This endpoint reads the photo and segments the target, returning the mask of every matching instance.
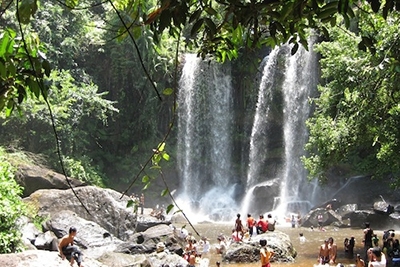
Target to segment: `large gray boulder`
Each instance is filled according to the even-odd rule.
[[[301,226],[304,227],[312,227],[310,226],[317,227],[318,225],[318,216],[321,215],[323,216],[322,222],[323,226],[332,225],[332,224],[339,227],[345,225],[342,221],[342,217],[336,212],[335,211],[330,209],[328,210],[324,208],[316,208],[318,209],[311,210],[305,217]]]
[[[79,217],[97,224],[106,230],[105,231],[123,240],[129,238],[129,234],[135,230],[136,222],[136,216],[132,208],[126,208],[129,197],[126,196],[122,197],[122,194],[111,189],[106,189],[93,186],[85,186],[73,189],[82,202],[80,202],[71,189],[66,190],[48,189],[37,190],[24,200],[31,203],[38,208],[38,214],[51,220],[55,217],[62,211],[67,210],[73,212],[75,215],[71,217],[67,217],[66,220],[71,220],[75,217]]]
[[[269,232],[252,237],[250,241],[238,242],[232,243],[228,248],[226,252],[223,256],[224,260],[231,262],[254,262],[260,260],[260,248],[259,242],[261,238],[267,240],[267,247],[272,250],[273,250],[275,254],[272,259],[273,262],[294,262],[295,257],[297,256],[297,252],[294,248],[288,235],[282,232],[278,231]]]
[[[64,175],[60,174],[49,169],[38,166],[32,165],[20,165],[15,177],[16,182],[23,187],[23,193],[22,197],[27,197],[31,194],[37,190],[42,189],[66,189],[70,188],[70,187]],[[72,178],[68,178],[70,183],[72,187],[76,187],[85,185],[84,183],[76,179]]]
[[[121,244],[119,244],[115,251],[122,253],[134,254],[151,253],[155,251],[158,243],[162,242],[165,246],[168,251],[173,252],[180,250],[181,248],[180,244],[172,228],[164,224],[162,224],[150,228],[143,232],[136,233],[127,241]]]
[[[373,210],[357,210],[345,216],[350,219],[351,225],[353,227],[357,227],[364,228],[366,222],[370,223],[372,229],[389,229],[395,227],[400,227],[400,222],[399,218],[398,213],[386,214],[378,213]]]

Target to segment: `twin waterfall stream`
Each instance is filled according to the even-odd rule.
[[[232,67],[230,63],[205,62],[193,54],[186,54],[179,85],[178,104],[178,164],[180,187],[177,197],[179,205],[192,220],[233,221],[237,213],[241,213],[243,219],[248,212],[256,216],[260,213],[273,212],[275,217],[282,218],[294,212],[308,212],[312,205],[322,199],[318,194],[318,185],[307,181],[307,175],[300,158],[305,153],[304,146],[309,136],[305,123],[311,112],[310,98],[315,97],[319,75],[317,55],[301,48],[291,57],[289,45],[284,45],[271,51],[259,66],[260,77],[259,81],[254,77],[255,85],[258,89],[257,103],[251,115],[252,121],[248,122],[250,134],[237,132],[235,111],[233,81],[242,77],[232,77]],[[273,171],[268,170],[268,160],[272,157],[276,157],[276,151],[269,151],[269,144],[275,131],[280,131],[281,143],[277,168]],[[244,151],[245,162],[234,162],[232,155],[238,152],[234,150],[236,138],[247,135],[244,139],[249,143]],[[264,204],[255,190],[265,190],[263,194],[271,198],[273,205],[266,205],[264,210],[257,208]],[[280,124],[279,130],[272,128],[271,120],[277,120],[276,109],[279,106]],[[276,106],[276,101],[283,103]],[[246,165],[238,167],[241,163]]]

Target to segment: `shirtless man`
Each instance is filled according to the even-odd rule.
[[[320,247],[319,255],[318,256],[318,260],[321,265],[323,265],[329,263],[329,240],[327,239]]]
[[[82,262],[82,254],[78,247],[77,246],[73,244],[74,240],[74,236],[75,237],[77,233],[77,229],[75,227],[71,227],[69,230],[69,234],[64,236],[60,241],[58,247],[58,248],[60,255],[63,259],[67,258],[68,260],[70,257],[70,265],[73,266],[74,260],[76,260],[79,267],[83,267]]]
[[[237,218],[235,222],[235,230],[237,235],[237,239],[239,239],[239,232],[241,233],[241,237],[240,239],[241,241],[244,235],[243,227],[242,222],[240,218],[240,214],[237,214]]]
[[[334,239],[331,237],[328,238],[329,258],[329,264],[331,265],[335,264],[337,255],[337,246],[335,242],[334,244]]]

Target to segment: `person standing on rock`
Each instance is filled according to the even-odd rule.
[[[267,240],[265,239],[261,239],[259,242],[261,246],[260,252],[260,256],[261,262],[262,267],[270,267],[270,261],[273,256],[275,253],[272,251],[268,250],[267,246]]]
[[[247,227],[249,232],[250,238],[253,236],[253,229],[256,224],[256,223],[255,219],[250,215],[252,214],[248,214],[247,217]]]
[[[74,243],[74,239],[77,233],[77,229],[75,227],[71,227],[69,230],[69,234],[64,236],[60,241],[58,247],[59,252],[62,259],[68,258],[66,259],[70,260],[70,263],[72,267],[75,259],[79,267],[83,267],[82,262],[82,254],[78,247],[77,246],[72,243]]]
[[[237,219],[235,221],[235,229],[237,237],[238,240],[239,238],[239,231],[241,234],[240,240],[242,240],[244,235],[243,225],[241,220],[240,217],[242,215],[238,214],[237,215]]]

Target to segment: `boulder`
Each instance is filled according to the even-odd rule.
[[[378,201],[374,202],[373,206],[373,210],[377,213],[384,214],[388,214],[393,213],[394,209],[394,207],[386,202],[386,201],[381,200],[383,201]]]
[[[53,251],[58,251],[58,245],[57,238],[53,232],[48,231],[44,233],[39,233],[37,237],[35,239],[33,244],[37,249]]]
[[[322,221],[324,226],[333,224],[338,227],[339,227],[343,225],[342,218],[338,213],[333,210],[330,209],[328,210],[324,208],[316,208],[318,209],[311,210],[305,217],[301,226],[304,227],[312,227],[310,226],[317,227],[318,225],[318,215],[321,214],[323,215],[323,221]]]
[[[259,244],[260,239],[264,239],[267,240],[267,247],[275,252],[275,254],[272,259],[272,261],[277,262],[294,262],[295,257],[297,256],[297,252],[294,248],[288,235],[279,231],[275,231],[273,232],[269,232],[252,237],[250,241],[238,242],[232,243],[228,248],[226,252],[223,256],[224,260],[231,262],[244,262],[248,263],[251,262],[259,261],[260,257],[259,255],[261,246]]]
[[[160,220],[155,217],[148,215],[140,215],[137,222],[136,229],[137,232],[141,232],[145,231],[150,228],[157,225],[161,224],[165,224],[167,225],[171,224],[171,221],[169,220]]]
[[[280,183],[281,183],[280,178],[276,178],[269,180],[262,183],[254,187],[252,195],[252,199],[257,201],[253,201],[251,205],[252,205],[252,209],[254,210],[253,214],[264,214],[266,210],[272,210],[274,207],[275,201],[275,197],[279,197],[279,193]]]
[[[66,211],[61,211],[57,214],[53,215],[51,219],[44,223],[43,228],[44,232],[54,232],[57,238],[60,238],[67,234],[70,227],[73,226],[77,228],[78,232],[77,236],[75,238],[75,243],[82,249],[84,249],[84,254],[96,259],[106,252],[115,250],[119,244],[124,242],[94,222],[83,219],[79,217],[71,211],[65,210]]]
[[[75,216],[65,218],[67,226],[71,226],[71,223],[67,224],[68,221],[75,217],[79,217],[91,221],[105,229],[106,232],[110,233],[120,239],[128,239],[130,233],[135,230],[136,224],[136,216],[133,211],[133,208],[127,208],[127,202],[130,198],[126,196],[122,197],[122,194],[111,189],[105,189],[94,186],[84,186],[73,189],[79,198],[77,198],[72,190],[45,189],[37,190],[24,200],[31,203],[38,208],[38,215],[52,219],[62,211],[67,210],[73,212]],[[57,231],[65,231],[69,229],[62,228]],[[55,235],[60,236],[54,227]]]
[[[133,254],[150,253],[155,252],[157,248],[157,244],[161,242],[164,244],[166,250],[173,252],[182,249],[177,238],[174,233],[172,228],[164,224],[162,224],[150,228],[143,232],[140,232],[133,235],[130,240],[125,242],[121,244],[116,248],[116,252]]]
[[[400,218],[399,213],[395,212],[390,214],[384,213],[378,213],[373,210],[357,210],[345,216],[350,219],[351,225],[353,227],[357,227],[364,228],[366,222],[370,222],[371,228],[374,229],[388,229],[400,226]]]
[[[342,216],[342,218],[346,217],[346,215],[357,210],[358,209],[358,205],[356,204],[348,204],[344,205],[338,208],[337,213],[338,211],[338,214]]]
[[[22,197],[27,197],[31,194],[37,190],[42,189],[69,189],[70,187],[64,175],[55,172],[49,169],[38,166],[32,165],[20,165],[15,177],[16,182],[23,187],[23,193]],[[68,178],[70,183],[72,187],[76,187],[85,185],[84,183],[76,179]]]

